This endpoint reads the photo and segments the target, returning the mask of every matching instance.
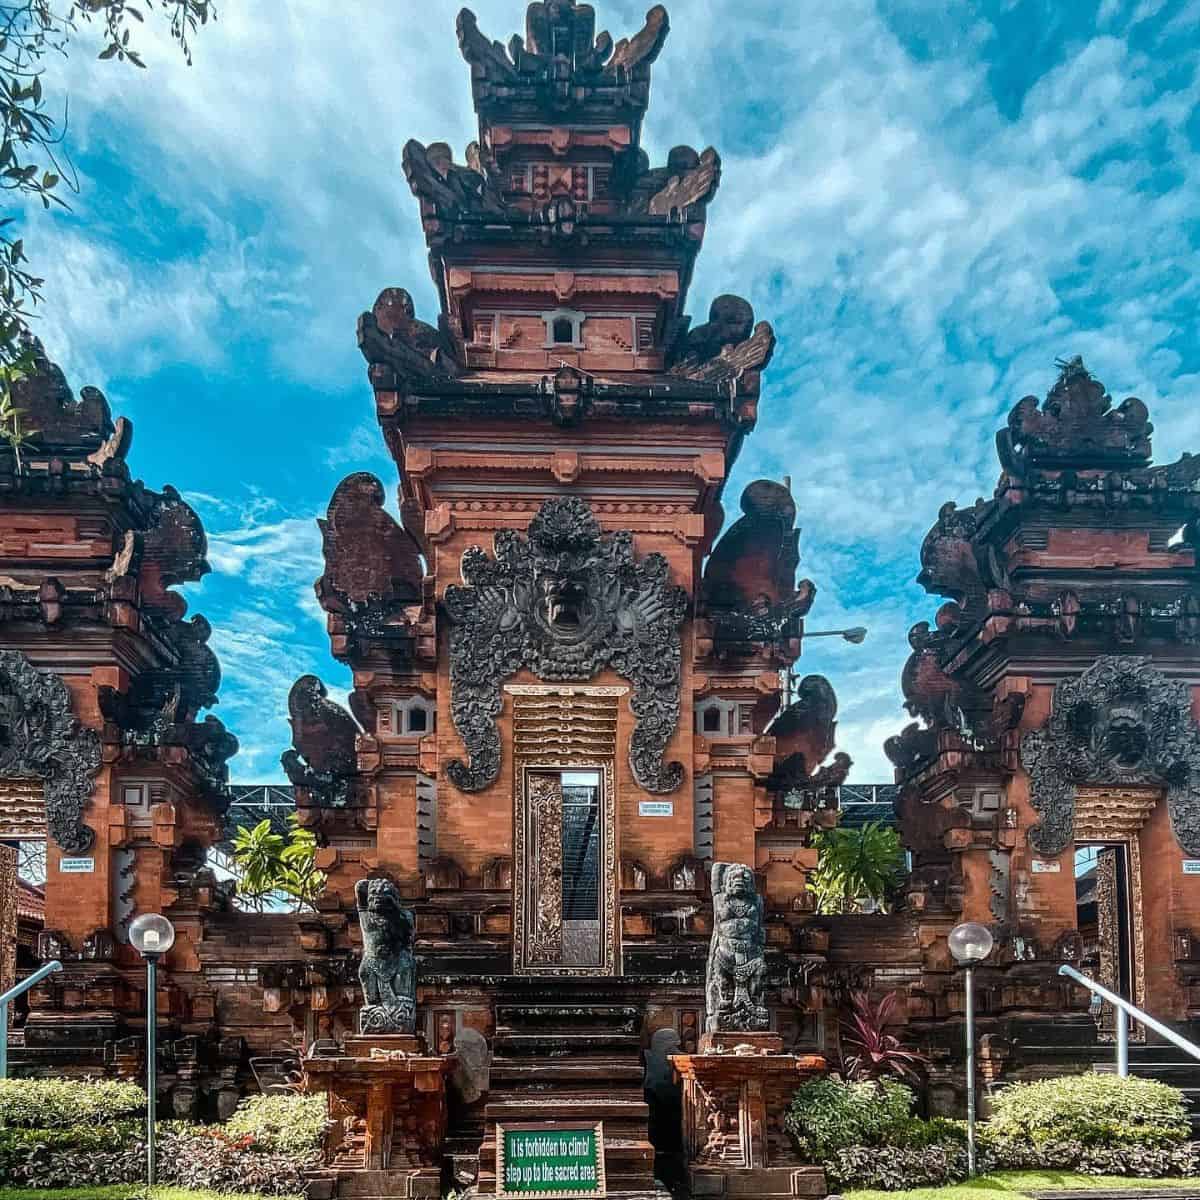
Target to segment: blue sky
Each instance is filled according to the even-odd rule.
[[[914,583],[920,541],[943,501],[990,494],[998,473],[992,437],[1016,399],[1049,389],[1056,357],[1080,354],[1118,399],[1136,393],[1150,405],[1159,462],[1200,446],[1200,347],[1195,320],[1200,209],[1199,0],[843,3],[675,0],[669,41],[656,68],[645,141],[656,163],[677,143],[718,147],[725,165],[689,307],[699,320],[717,293],[742,293],[775,325],[781,345],[766,381],[759,425],[730,480],[727,509],[753,477],[791,475],[803,525],[801,571],[819,585],[810,627],[869,626],[864,646],[817,640],[798,666],[829,675],[841,700],[840,744],[854,756],[859,783],[891,778],[880,744],[904,722],[898,683],[909,625],[936,608]],[[436,313],[415,206],[399,167],[407,137],[465,145],[474,135],[467,71],[456,49],[452,0],[223,1],[219,21],[197,38],[193,68],[147,30],[145,73],[78,55],[57,78],[72,91],[70,145],[84,180],[74,212],[34,221],[25,241],[48,280],[39,331],[75,387],[95,383],[136,426],[130,465],[153,486],[174,482],[204,516],[214,572],[187,595],[211,621],[225,676],[217,711],[243,743],[233,774],[242,783],[279,778],[278,755],[289,743],[285,694],[296,675],[313,670],[344,693],[349,672],[331,660],[311,585],[322,567],[315,519],[345,473],[372,469],[395,491],[355,339],[355,318],[389,284],[410,288],[425,319]],[[523,26],[523,0],[484,0],[474,5],[484,32],[503,41]],[[639,28],[646,2],[597,0],[599,23],[618,37]]]

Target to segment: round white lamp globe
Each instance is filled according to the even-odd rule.
[[[129,938],[132,945],[144,956],[159,956],[169,951],[175,941],[175,930],[171,922],[160,914],[144,914],[135,918],[129,927]]]
[[[986,926],[973,922],[965,922],[956,926],[949,934],[948,941],[950,952],[958,963],[968,966],[981,962],[990,954],[994,944],[993,934]]]

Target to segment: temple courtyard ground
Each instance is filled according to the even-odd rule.
[[[1067,1172],[1014,1171],[989,1174],[969,1182],[945,1187],[894,1191],[854,1190],[843,1193],[844,1200],[1005,1200],[1053,1198],[1057,1200],[1084,1200],[1100,1193],[1108,1200],[1118,1200],[1122,1195],[1136,1193],[1139,1200],[1147,1200],[1160,1193],[1177,1200],[1200,1195],[1200,1181],[1193,1179],[1142,1179],[1130,1177],[1096,1176]],[[119,1185],[115,1186],[62,1189],[18,1189],[0,1188],[0,1200],[262,1200],[245,1194],[163,1187],[147,1190],[143,1185]],[[303,1200],[298,1195],[275,1200]]]

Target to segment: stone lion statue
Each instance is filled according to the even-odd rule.
[[[356,885],[355,893],[363,944],[359,975],[364,993],[364,1004],[360,1011],[360,1034],[411,1034],[415,1032],[416,1010],[416,966],[413,952],[414,918],[412,911],[404,907],[398,889],[389,879],[361,879]]]
[[[769,1024],[769,1015],[763,1001],[765,936],[762,899],[757,895],[752,869],[742,863],[713,863],[711,874],[711,886],[714,908],[714,922],[706,974],[707,1032],[766,1030]]]

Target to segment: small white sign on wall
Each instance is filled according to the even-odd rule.
[[[673,817],[673,801],[654,801],[644,800],[639,802],[639,815],[643,817]]]
[[[1184,859],[1182,862],[1182,870],[1184,875],[1200,875],[1200,859]]]
[[[95,869],[95,861],[93,857],[65,857],[60,860],[59,869],[61,873],[93,873]]]
[[[1032,873],[1060,873],[1062,864],[1058,861],[1051,861],[1036,859],[1032,861]]]

